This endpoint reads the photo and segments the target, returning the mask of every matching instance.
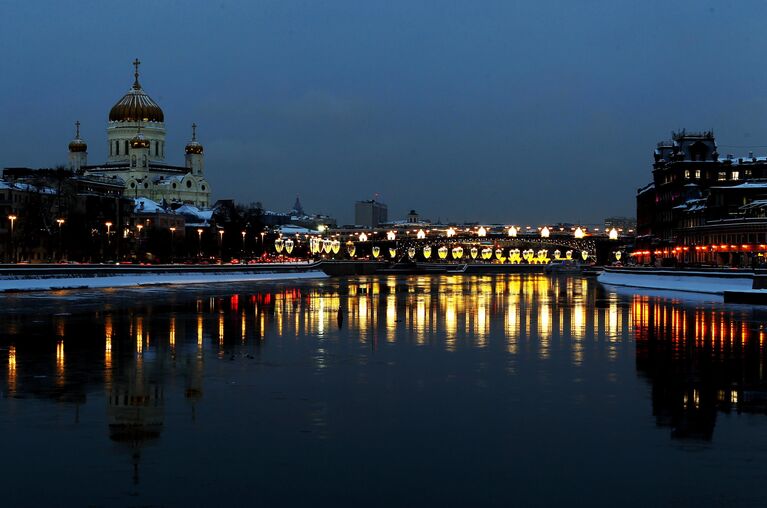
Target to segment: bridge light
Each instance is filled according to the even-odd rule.
[[[487,233],[487,231],[484,226],[480,226],[479,231],[478,229],[477,235],[480,237],[485,237]]]
[[[446,232],[446,236],[449,238],[455,236],[456,232],[454,228],[450,227]]]
[[[585,234],[582,228],[580,227],[578,227],[575,231],[574,235],[576,239],[580,239],[584,238]]]
[[[512,237],[516,237],[518,232],[518,231],[516,227],[512,225],[509,229],[508,232],[508,236]]]
[[[417,233],[417,239],[425,239],[426,235],[426,234],[421,228]]]
[[[364,242],[368,240],[368,236],[364,232],[359,235],[359,241]]]
[[[541,231],[541,237],[544,238],[549,238],[550,234],[548,227],[544,226]]]
[[[609,239],[612,240],[617,240],[618,238],[618,231],[614,228],[612,228],[609,232]]]

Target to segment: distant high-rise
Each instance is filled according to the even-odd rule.
[[[368,201],[357,201],[355,204],[355,224],[363,227],[372,228],[376,227],[380,224],[388,221],[388,210],[387,205],[376,201],[377,200],[370,200]]]

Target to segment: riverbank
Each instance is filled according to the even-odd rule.
[[[320,269],[318,264],[270,264],[254,266],[220,265],[204,266],[167,265],[151,266],[60,265],[29,265],[25,266],[9,265],[0,266],[0,292],[33,291],[40,291],[66,289],[109,288],[140,286],[206,284],[325,278],[329,276]]]
[[[723,295],[727,292],[753,291],[755,274],[751,271],[721,270],[669,270],[647,269],[607,268],[596,278],[600,283],[615,286],[621,286],[669,291],[679,291]]]

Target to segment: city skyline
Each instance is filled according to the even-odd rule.
[[[66,147],[77,119],[93,160],[106,159],[105,131],[108,108],[130,87],[133,58],[142,59],[142,85],[167,113],[169,161],[179,164],[194,121],[204,142],[214,199],[233,198],[242,202],[261,201],[268,209],[285,210],[299,193],[307,210],[334,215],[341,224],[352,222],[354,201],[379,196],[396,219],[413,209],[441,221],[546,224],[562,220],[597,224],[606,216],[633,216],[635,191],[645,183],[653,147],[673,129],[715,129],[722,153],[765,152],[767,129],[762,119],[767,78],[755,63],[764,40],[757,24],[766,6],[751,1],[728,6],[687,2],[576,6],[561,2],[538,6],[487,2],[480,8],[454,3],[408,3],[389,8],[342,2],[328,4],[260,2],[254,5],[193,3],[181,11],[172,4],[136,4],[152,12],[139,28],[115,26],[111,6],[86,2],[80,13],[51,2],[5,9],[6,26],[0,39],[9,51],[3,69],[15,79],[0,82],[0,92],[10,98],[0,108],[7,121],[0,127],[3,149],[2,166],[48,167],[66,163]],[[156,44],[170,39],[181,41],[179,45]]]

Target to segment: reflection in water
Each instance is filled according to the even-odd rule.
[[[252,390],[265,389],[280,401],[287,386],[316,387],[322,392],[345,393],[351,383],[391,386],[411,373],[435,372],[438,379],[461,380],[449,385],[449,399],[477,410],[465,386],[487,387],[486,372],[497,372],[501,406],[513,407],[519,413],[541,411],[537,401],[558,380],[563,396],[585,414],[604,410],[594,399],[606,383],[635,378],[636,373],[649,384],[655,421],[675,438],[713,439],[717,413],[764,413],[767,408],[767,390],[764,376],[765,330],[742,310],[641,296],[621,297],[584,278],[502,275],[494,277],[435,276],[367,278],[271,287],[216,296],[175,297],[167,301],[74,315],[55,315],[45,322],[26,321],[17,315],[0,315],[5,333],[0,342],[0,351],[7,350],[7,373],[3,395],[8,398],[32,397],[66,404],[78,414],[80,406],[102,394],[106,404],[103,428],[123,452],[120,460],[131,465],[133,484],[140,485],[144,451],[187,422],[204,425],[203,415],[226,408],[237,422]],[[317,394],[310,410],[290,416],[305,423],[318,440],[340,439],[331,408],[348,403]],[[309,378],[273,380],[277,365],[310,365]],[[394,400],[404,400],[434,380],[420,373],[415,382],[395,393]],[[598,388],[584,388],[582,381],[591,373],[599,378]],[[396,377],[381,369],[381,362],[398,369]],[[236,392],[241,381],[250,380],[246,391]],[[354,377],[346,374],[350,364],[359,369]],[[205,390],[206,383],[219,383],[215,390]],[[380,404],[392,403],[390,394],[380,399]],[[622,396],[613,385],[609,397]],[[455,365],[455,371],[441,372],[446,365]]]
[[[763,325],[755,325],[746,320],[741,311],[686,307],[659,299],[635,296],[632,302],[632,314],[636,337],[636,369],[652,383],[653,413],[658,425],[671,427],[673,437],[711,440],[718,412],[765,413],[767,409],[767,381],[764,374],[765,350],[763,340],[764,332]]]

